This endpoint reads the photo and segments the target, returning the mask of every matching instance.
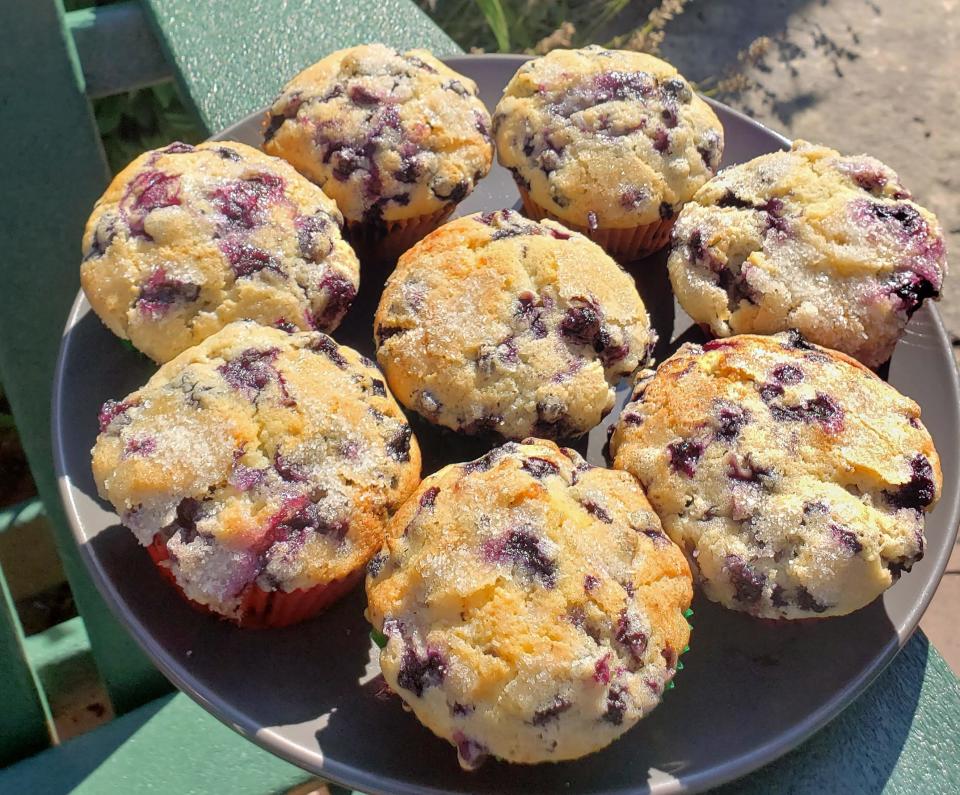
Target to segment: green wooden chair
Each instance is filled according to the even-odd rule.
[[[25,640],[0,572],[0,765],[0,792],[35,793],[131,791],[264,793],[287,791],[310,777],[234,734],[181,694],[176,694],[110,614],[82,566],[61,509],[52,468],[49,401],[54,364],[64,320],[78,288],[79,240],[89,210],[106,185],[108,174],[89,99],[175,78],[203,130],[213,132],[271,101],[284,79],[332,49],[363,41],[381,40],[399,47],[425,46],[444,56],[460,50],[408,0],[380,0],[375,4],[322,0],[289,3],[284,0],[143,0],[64,14],[60,0],[32,0],[0,11],[0,172],[8,197],[0,203],[0,228],[6,251],[0,263],[0,375],[11,402],[42,501],[0,512],[0,532],[45,508],[56,530],[59,552],[81,616]],[[919,631],[869,691],[824,730],[783,759],[725,789],[731,792],[960,791],[960,686],[941,658]],[[92,656],[119,717],[93,732],[52,748],[47,693],[64,667]]]

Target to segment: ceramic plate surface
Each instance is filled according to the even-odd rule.
[[[774,628],[696,598],[692,650],[663,704],[611,747],[577,761],[531,767],[490,762],[472,775],[460,771],[454,749],[422,727],[395,699],[377,698],[379,666],[363,615],[365,600],[362,587],[322,616],[294,628],[247,632],[194,611],[162,580],[145,552],[96,493],[88,457],[97,433],[97,411],[106,398],[121,398],[143,384],[156,368],[116,340],[79,295],[66,325],[53,397],[55,455],[63,500],[83,557],[105,599],[153,660],[174,683],[227,724],[269,750],[323,777],[369,793],[668,793],[700,790],[740,776],[788,751],[836,715],[870,683],[909,638],[933,594],[953,545],[958,515],[959,388],[951,348],[936,311],[929,304],[915,315],[888,368],[890,382],[918,402],[942,457],[945,494],[926,524],[928,545],[925,558],[874,604],[846,617]],[[630,266],[662,341],[656,355],[661,362],[681,341],[703,339],[672,299],[662,254]],[[714,105],[726,131],[725,166],[786,146],[786,139],[721,105]],[[453,58],[448,63],[476,81],[490,110],[522,59],[513,55]],[[366,270],[360,296],[335,337],[372,356],[372,316],[384,275]],[[479,455],[484,449],[413,422],[425,454],[425,472]],[[497,165],[459,209],[458,214],[520,205],[510,174]],[[601,450],[612,416],[576,445],[594,464],[603,464]],[[261,113],[218,135],[258,146]],[[620,384],[618,406],[624,403],[630,387]]]

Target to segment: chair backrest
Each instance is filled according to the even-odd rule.
[[[460,51],[410,0],[379,0],[376,4],[315,0],[291,4],[284,0],[238,0],[199,3],[194,0],[146,0],[64,13],[60,0],[33,0],[4,11],[0,26],[0,161],[8,198],[0,204],[0,232],[6,248],[0,262],[0,373],[39,491],[54,526],[58,548],[99,669],[116,712],[126,712],[170,688],[113,617],[87,575],[65,521],[52,467],[49,399],[56,356],[66,315],[78,288],[79,243],[85,219],[110,177],[89,100],[173,78],[204,131],[211,132],[265,105],[276,95],[285,79],[333,49],[367,41],[382,41],[399,48],[426,47],[442,55]],[[0,572],[0,700],[0,764],[27,754],[49,742],[49,713]],[[95,418],[77,417],[75,422],[93,422]]]

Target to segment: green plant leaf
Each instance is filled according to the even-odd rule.
[[[94,104],[94,109],[97,125],[101,136],[105,136],[113,132],[119,127],[122,116],[123,104],[123,97],[111,96],[97,100]]]
[[[152,86],[150,90],[154,98],[161,108],[168,109],[173,101],[177,98],[176,94],[176,90],[172,82],[167,82]]]
[[[497,41],[498,49],[502,52],[510,52],[510,36],[505,13],[500,0],[476,0],[487,22]]]

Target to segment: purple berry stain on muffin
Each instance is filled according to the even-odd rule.
[[[440,491],[439,487],[434,486],[427,489],[421,496],[419,502],[420,508],[426,510],[432,510],[435,504],[435,501]]]
[[[730,404],[725,404],[720,406],[717,412],[716,431],[717,439],[729,444],[735,440],[749,420],[749,413],[741,407]]]
[[[795,602],[800,609],[811,612],[822,613],[828,609],[828,606],[818,601],[805,586],[799,586],[796,591]]]
[[[602,506],[592,499],[583,499],[581,504],[586,512],[598,519],[605,524],[610,524],[614,521],[608,511]]]
[[[394,460],[400,462],[410,461],[410,448],[411,444],[412,430],[409,425],[404,424],[394,435],[387,444],[387,451],[389,456]]]
[[[933,501],[936,494],[936,488],[933,476],[933,470],[928,457],[918,453],[910,462],[911,476],[909,481],[893,491],[887,490],[884,494],[888,502],[897,509],[908,509],[920,512]]]
[[[280,351],[275,348],[263,350],[248,349],[235,358],[219,366],[217,370],[229,385],[235,389],[246,393],[249,397],[254,397],[274,379],[279,375],[272,365]]]
[[[602,717],[606,721],[618,726],[622,724],[626,712],[628,707],[626,690],[618,686],[612,686],[609,691],[607,698],[606,709]]]
[[[352,282],[337,272],[332,271],[325,274],[319,284],[319,289],[326,294],[326,305],[318,316],[311,316],[311,325],[316,329],[321,331],[330,328],[337,323],[355,299],[357,294],[356,288]]]
[[[278,451],[274,455],[274,468],[283,481],[294,483],[305,482],[309,479],[307,474],[298,467],[289,461]]]
[[[723,568],[727,574],[734,588],[734,598],[738,601],[748,604],[755,604],[759,602],[762,596],[766,579],[762,573],[756,570],[747,563],[738,555],[726,555]]]
[[[778,384],[766,383],[759,386],[760,397],[767,405],[773,418],[780,422],[802,422],[820,425],[826,433],[836,434],[842,431],[844,426],[844,410],[832,397],[820,392],[798,405],[785,405],[779,400],[784,394],[784,388]]]
[[[655,546],[666,547],[671,543],[665,534],[659,530],[651,528],[647,528],[640,531],[654,542]]]
[[[782,364],[777,366],[773,369],[771,374],[775,380],[782,384],[793,385],[800,383],[803,379],[803,372],[796,366],[789,364]]]
[[[159,151],[163,154],[174,154],[191,153],[196,151],[196,147],[183,142],[176,141]]]
[[[894,272],[889,278],[886,285],[887,292],[898,301],[900,311],[905,312],[908,317],[912,316],[927,298],[934,299],[940,296],[940,288],[921,274],[909,270]]]
[[[331,234],[332,219],[325,211],[321,211],[311,216],[298,216],[295,221],[299,250],[304,259],[312,262],[319,263],[332,251],[333,245]]]
[[[542,543],[530,525],[522,525],[508,531],[500,536],[484,543],[482,551],[484,559],[492,563],[500,563],[513,562],[525,572],[542,583],[548,589],[556,586],[557,564],[544,549]]]
[[[615,636],[616,641],[625,647],[636,661],[641,661],[648,644],[648,636],[637,624],[636,619],[625,608],[620,614],[616,625]]]
[[[695,475],[698,462],[702,456],[705,448],[701,442],[690,439],[685,439],[669,444],[667,448],[671,470],[691,477]]]
[[[398,686],[413,693],[418,697],[422,697],[424,690],[431,687],[440,686],[443,682],[447,672],[447,662],[437,649],[428,648],[422,656],[409,644],[404,650],[400,667],[397,678]]]
[[[305,531],[311,531],[320,535],[331,535],[341,539],[345,536],[349,529],[349,522],[346,518],[338,517],[332,517],[316,503],[309,503],[276,526],[277,530],[284,533],[274,540],[281,541],[286,540],[290,533],[297,533]]]
[[[375,554],[370,560],[367,565],[367,571],[370,576],[374,578],[378,577],[382,571],[387,561],[389,556],[381,551]],[[384,641],[383,645],[378,644],[382,648],[386,645],[386,641]]]
[[[847,528],[843,527],[836,523],[830,523],[829,528],[834,539],[840,546],[848,550],[853,554],[858,554],[864,549],[858,537],[854,532]]]
[[[535,711],[531,719],[530,723],[535,726],[543,726],[550,722],[558,719],[559,715],[568,710],[572,707],[572,701],[557,695],[550,704]]]
[[[152,317],[159,317],[166,313],[174,304],[194,302],[198,299],[200,291],[200,285],[168,277],[165,269],[161,267],[155,270],[141,288],[137,301],[137,307],[139,311]]]
[[[756,464],[752,452],[747,452],[742,458],[738,458],[734,453],[728,453],[726,460],[727,464],[727,475],[733,480],[744,483],[761,484],[763,479],[771,475],[771,469]]]
[[[594,667],[593,680],[600,684],[607,684],[611,681],[610,658],[611,656],[609,652],[597,660]]]
[[[132,404],[111,399],[106,401],[99,410],[98,419],[99,429],[101,433],[106,432],[111,423],[119,417],[123,417],[132,406]]]
[[[239,491],[248,491],[260,484],[266,475],[266,470],[251,468],[241,464],[235,464],[228,479],[228,483]]]
[[[555,475],[559,474],[559,467],[550,460],[539,457],[530,457],[525,459],[522,465],[522,469],[536,479],[542,479],[550,475]]]
[[[532,294],[521,294],[518,298],[517,305],[514,312],[514,316],[528,324],[533,337],[540,340],[547,336],[547,329],[542,317],[542,310],[549,307],[549,299],[545,297],[539,300]]]
[[[150,455],[156,451],[156,440],[151,437],[141,437],[137,438],[132,438],[127,441],[124,446],[122,457],[125,458],[137,456],[146,456]]]
[[[485,761],[489,754],[489,750],[482,744],[468,737],[458,730],[453,735],[453,739],[458,751],[458,757],[462,766],[469,770],[476,769]]]
[[[135,236],[153,239],[144,230],[144,218],[153,210],[180,205],[180,177],[155,170],[140,172],[129,184],[121,201],[121,206],[127,217],[131,233]]]
[[[279,262],[268,253],[247,243],[234,238],[221,241],[220,247],[226,258],[236,278],[244,278],[249,277],[265,269],[277,272],[281,270]]]
[[[261,223],[268,206],[281,200],[284,195],[284,181],[274,174],[263,173],[246,179],[234,181],[220,186],[213,190],[210,197],[211,202],[231,226],[249,230]]]
[[[347,369],[347,361],[340,352],[337,345],[331,338],[324,334],[320,334],[309,342],[307,349],[323,355],[332,361],[339,369]]]

